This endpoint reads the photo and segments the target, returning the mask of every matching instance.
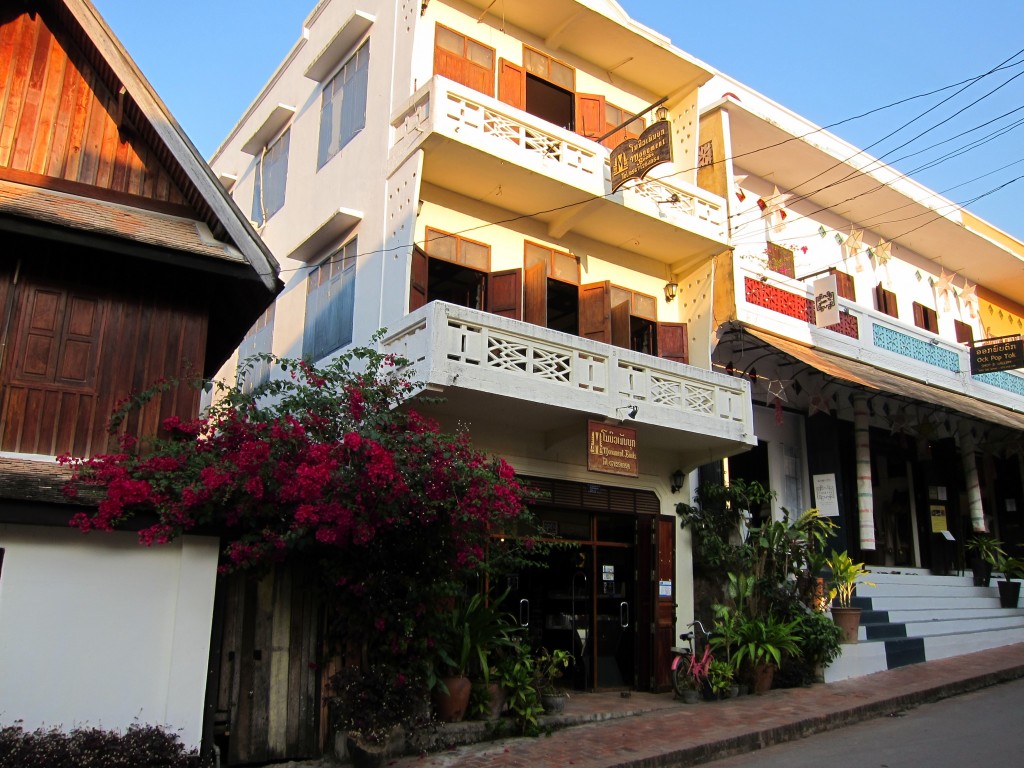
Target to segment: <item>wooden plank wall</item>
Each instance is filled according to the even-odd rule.
[[[63,33],[53,31],[42,14],[8,8],[0,11],[0,169],[29,173],[57,180],[82,183],[163,203],[184,204],[186,199],[152,149],[142,141],[125,119],[118,129],[119,97],[109,89],[73,42]]]
[[[5,317],[9,306],[10,324],[2,330],[5,341],[3,363],[0,369],[0,450],[35,454],[88,456],[110,451],[106,424],[117,403],[130,394],[141,392],[161,378],[171,379],[198,374],[202,367],[208,323],[205,309],[197,299],[169,299],[158,294],[164,282],[155,279],[153,287],[117,288],[118,282],[105,283],[103,269],[85,264],[76,268],[37,256],[22,268],[17,285],[12,289],[14,265],[0,264],[0,291]],[[187,419],[198,411],[199,393],[194,387],[178,387],[160,395],[127,422],[124,429],[137,437],[156,434],[163,419],[173,414]],[[86,269],[98,273],[92,281],[82,273]]]

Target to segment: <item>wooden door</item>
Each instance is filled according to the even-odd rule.
[[[518,320],[522,318],[522,269],[513,269],[491,273],[487,278],[486,299],[486,311],[505,317]]]
[[[525,270],[523,290],[524,294],[524,300],[523,319],[527,322],[543,327],[547,327],[547,265],[543,262],[537,262]]]
[[[686,323],[657,323],[657,355],[663,358],[686,364],[688,363],[688,350],[687,327]]]
[[[605,98],[599,95],[576,93],[576,102],[575,131],[586,137],[597,141],[606,131],[605,106]]]
[[[631,316],[630,305],[628,301],[623,301],[611,308],[611,344],[627,349],[631,349]]]
[[[598,283],[579,286],[579,336],[605,343],[611,343],[612,339],[611,308],[611,287],[609,281]]]
[[[525,74],[523,68],[502,58],[499,62],[498,79],[498,99],[503,102],[521,110],[526,110],[526,101]]]
[[[220,584],[225,592],[219,683],[216,708],[228,724],[228,764],[234,764],[307,759],[320,754],[321,686],[319,667],[320,612],[312,596],[308,573],[294,567],[279,566],[258,579],[247,573],[234,574]]]
[[[418,247],[414,247],[412,253],[410,275],[409,310],[411,312],[425,305],[428,300],[428,255]]]
[[[656,577],[654,581],[655,609],[653,648],[653,670],[654,690],[660,692],[671,690],[671,667],[670,650],[675,644],[676,611],[675,590],[675,543],[676,517],[660,516],[655,521],[656,565],[654,570]]]

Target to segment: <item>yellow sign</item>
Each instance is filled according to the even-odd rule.
[[[588,421],[588,469],[592,471],[636,477],[639,475],[636,433],[635,429],[607,424],[603,422]]]
[[[946,509],[944,505],[930,505],[931,527],[932,533],[940,533],[948,530],[948,526],[946,514]]]
[[[667,119],[653,123],[637,138],[626,139],[610,152],[611,182],[613,192],[631,178],[641,179],[655,166],[672,160],[671,127]]]

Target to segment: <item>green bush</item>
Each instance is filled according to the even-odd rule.
[[[148,725],[133,725],[123,732],[81,727],[65,732],[56,727],[27,732],[18,724],[0,728],[0,768],[141,768],[202,768],[209,765],[201,760],[196,750],[187,750],[181,743],[178,736],[159,727]]]

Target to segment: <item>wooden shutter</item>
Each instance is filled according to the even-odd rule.
[[[688,348],[687,327],[686,323],[657,323],[657,353],[660,357],[684,364],[688,364]]]
[[[954,325],[957,342],[964,344],[972,343],[974,339],[973,334],[973,328],[968,324],[958,320],[954,320]]]
[[[428,256],[421,248],[414,247],[411,260],[409,306],[409,311],[411,312],[425,305],[428,299]]]
[[[525,75],[523,68],[502,58],[499,62],[498,79],[498,100],[522,110],[526,110]]]
[[[604,343],[612,343],[610,298],[611,290],[610,283],[606,281],[580,286],[579,292],[579,318],[578,323],[580,336]]]
[[[486,311],[494,314],[513,319],[522,319],[522,271],[518,269],[497,272],[492,273],[487,277],[486,300]]]
[[[923,329],[927,329],[928,326],[925,315],[924,308],[919,302],[913,302],[912,306],[913,310],[913,321],[916,326]]]
[[[525,270],[524,281],[524,304],[523,319],[527,322],[543,327],[547,327],[547,271],[545,262],[538,262]]]
[[[836,277],[837,295],[851,301],[856,301],[854,282],[852,276],[844,272],[833,269],[829,271]]]
[[[629,349],[631,346],[631,321],[630,302],[624,301],[611,308],[611,342],[613,345]]]
[[[576,101],[575,131],[583,136],[596,140],[606,132],[605,111],[605,102],[603,97],[599,95],[577,93]]]
[[[656,591],[655,627],[653,642],[654,690],[659,692],[671,690],[671,659],[670,648],[674,646],[675,632],[675,537],[676,521],[674,517],[658,516],[656,523],[656,578],[653,587]],[[665,596],[659,586],[665,583],[670,584],[669,594]]]

